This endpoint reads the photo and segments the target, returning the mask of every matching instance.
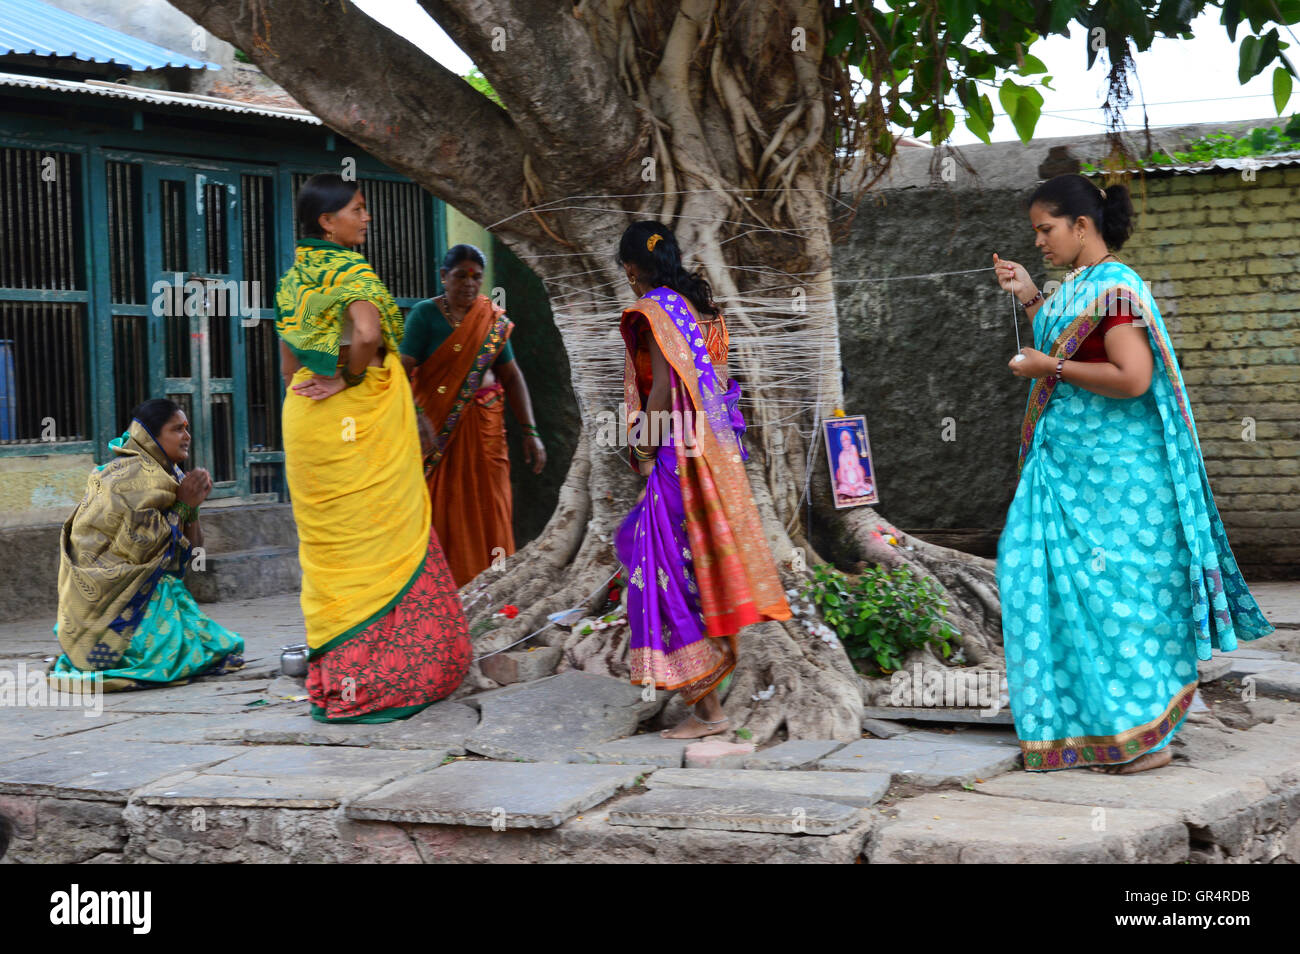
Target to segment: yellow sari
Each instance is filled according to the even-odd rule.
[[[297,526],[303,582],[301,599],[309,650],[308,690],[317,720],[381,722],[407,717],[455,690],[468,668],[470,653],[467,626],[457,593],[431,525],[430,504],[425,488],[415,409],[410,387],[393,344],[401,328],[386,330],[383,367],[369,367],[361,383],[318,402],[288,390],[283,408],[286,475]],[[317,246],[300,249],[296,265],[282,278],[277,300],[295,307],[324,298],[301,286],[336,281],[340,266],[361,258],[351,251]],[[306,324],[341,321],[337,300],[375,295],[373,272],[351,293],[332,288],[331,312],[282,317],[277,326],[283,337]],[[309,381],[314,371],[303,366],[291,384]]]

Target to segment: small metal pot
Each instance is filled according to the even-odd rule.
[[[281,670],[284,675],[294,677],[303,677],[307,675],[309,647],[305,644],[295,644],[284,647],[280,656]]]

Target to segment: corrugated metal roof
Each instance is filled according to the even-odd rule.
[[[280,118],[321,125],[321,120],[306,110],[295,108],[253,104],[203,95],[140,88],[118,83],[95,81],[81,82],[10,73],[0,73],[0,86],[43,89],[59,92],[89,94],[155,104],[179,106]]]
[[[190,57],[108,27],[37,0],[4,0],[0,5],[0,55],[28,55],[73,58],[95,63],[114,63],[136,71],[172,67],[199,69],[220,69],[220,65]]]
[[[1225,158],[1197,163],[1148,166],[1126,170],[1132,173],[1199,173],[1226,170],[1255,170],[1300,165],[1300,152],[1273,155]]]

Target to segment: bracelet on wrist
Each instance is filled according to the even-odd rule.
[[[184,525],[192,523],[199,518],[199,508],[188,504],[178,499],[173,505],[172,509],[177,513],[180,523]]]
[[[352,372],[345,365],[341,370],[341,375],[347,387],[353,387],[359,385],[365,379],[367,368],[363,368],[361,372],[357,373]]]
[[[525,425],[523,428],[523,433],[527,436],[540,438],[540,433],[538,429],[535,425]]]
[[[1066,358],[1061,358],[1057,364],[1054,376],[1057,381],[1063,380],[1063,369]]]
[[[632,450],[635,457],[640,461],[651,461],[655,459],[657,455],[657,448],[643,448],[639,446],[633,445]]]
[[[1038,290],[1035,295],[1028,300],[1021,303],[1023,308],[1027,309],[1033,306],[1044,298],[1042,291]]]

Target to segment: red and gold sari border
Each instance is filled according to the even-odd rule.
[[[1176,730],[1190,708],[1198,683],[1192,682],[1181,688],[1162,714],[1149,722],[1110,736],[1090,736],[1038,741],[1021,740],[1020,744],[1026,769],[1032,771],[1051,771],[1089,765],[1118,764],[1129,762],[1154,749]]]

